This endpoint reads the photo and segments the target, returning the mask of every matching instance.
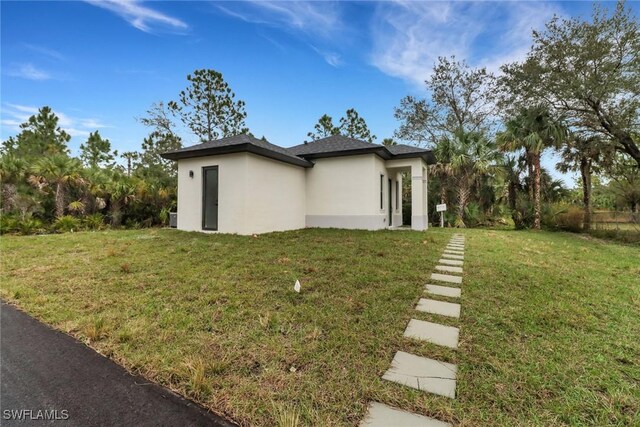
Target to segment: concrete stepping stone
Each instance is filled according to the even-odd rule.
[[[400,351],[395,354],[393,359],[391,368],[381,378],[391,381],[420,390],[447,397],[455,398],[456,378],[457,365],[417,356],[404,352]]]
[[[458,260],[445,259],[443,258],[438,261],[440,264],[456,266],[462,266],[464,261]]]
[[[431,275],[431,279],[434,280],[440,281],[457,284],[461,284],[462,282],[462,277],[444,274],[436,273],[432,273]]]
[[[440,271],[456,273],[463,273],[463,269],[461,267],[449,266],[438,265],[434,268],[439,271]]]
[[[444,253],[440,256],[443,258],[454,259],[459,260],[463,260],[464,258],[463,254],[452,254]]]
[[[460,314],[460,304],[441,301],[423,298],[420,299],[415,309],[419,311],[434,314],[441,315],[449,317],[459,318]]]
[[[408,412],[377,402],[371,402],[368,409],[368,413],[358,427],[388,427],[392,426],[399,427],[451,427],[451,424],[444,422],[425,416]]]
[[[455,327],[419,320],[411,319],[408,324],[404,334],[405,337],[412,338],[429,342],[439,345],[455,349],[458,347],[459,329]]]
[[[461,289],[447,286],[434,285],[428,284],[425,287],[426,292],[435,295],[458,298],[461,296]]]
[[[443,254],[461,255],[464,255],[464,251],[454,250],[449,249],[445,249],[443,252]]]
[[[455,249],[464,250],[464,246],[462,245],[454,245],[448,244],[446,247],[446,248],[451,249]]]

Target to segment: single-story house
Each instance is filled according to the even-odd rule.
[[[249,234],[298,229],[306,227],[329,227],[374,230],[402,226],[402,172],[411,172],[411,228],[415,230],[427,229],[427,165],[435,162],[432,151],[406,145],[385,146],[337,135],[286,148],[244,134],[240,134],[165,153],[161,156],[178,162],[178,193],[177,228],[181,230]]]

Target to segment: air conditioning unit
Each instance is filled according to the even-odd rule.
[[[177,228],[177,214],[176,212],[172,212],[170,213],[169,214],[169,226],[172,228]]]

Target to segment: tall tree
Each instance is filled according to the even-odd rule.
[[[634,213],[638,212],[638,208],[640,205],[640,168],[636,167],[635,161],[626,155],[620,153],[615,156],[610,167],[605,168],[604,176],[609,180],[609,188],[616,194],[617,202],[629,208]]]
[[[612,156],[608,151],[608,145],[602,141],[602,139],[596,136],[584,136],[574,133],[568,138],[566,143],[562,147],[561,151],[562,161],[556,165],[557,169],[562,172],[575,171],[580,172],[583,195],[582,199],[584,212],[583,225],[583,230],[587,231],[591,229],[591,212],[592,175],[599,172],[600,161],[606,161]]]
[[[386,147],[397,145],[397,142],[392,138],[384,138],[382,142],[382,145]]]
[[[7,154],[11,154],[24,160],[36,159],[46,155],[67,154],[69,152],[67,144],[72,137],[58,126],[59,119],[48,106],[40,108],[38,114],[32,116],[24,123],[20,125],[21,132],[15,137],[8,138],[3,144],[2,151]]]
[[[340,119],[339,132],[345,136],[371,142],[376,139],[376,135],[372,135],[365,121],[358,113],[355,109],[351,108],[346,111],[346,115]]]
[[[81,162],[64,154],[56,154],[47,157],[43,157],[33,165],[32,170],[33,174],[30,180],[40,188],[55,186],[55,213],[56,217],[64,216],[65,200],[68,184],[81,181],[81,177],[80,173],[82,168]]]
[[[324,113],[317,122],[314,127],[314,131],[308,132],[307,136],[311,141],[320,139],[335,135],[340,133],[340,128],[334,125],[332,117]]]
[[[500,132],[497,137],[498,145],[503,151],[513,151],[524,150],[532,184],[532,195],[534,207],[534,229],[539,230],[541,226],[541,166],[540,162],[542,153],[546,148],[557,147],[566,139],[566,127],[552,117],[547,109],[543,106],[537,106],[520,110],[518,115],[507,121],[504,131]]]
[[[0,158],[0,181],[2,185],[0,200],[3,214],[12,210],[15,204],[15,199],[18,194],[17,189],[18,186],[23,180],[27,170],[27,165],[25,161],[11,154],[3,154]]]
[[[247,133],[248,129],[245,125],[246,112],[244,102],[240,100],[236,101],[234,94],[220,72],[210,69],[199,69],[188,75],[187,78],[189,85],[186,89],[180,92],[178,101],[172,101],[168,103],[169,110],[178,115],[186,126],[203,141],[209,141],[242,133]]]
[[[126,168],[125,172],[129,178],[136,167],[140,158],[140,153],[133,151],[128,151],[122,153],[121,157],[126,161]]]
[[[111,151],[111,145],[109,139],[103,139],[97,130],[90,134],[86,143],[80,145],[80,158],[86,166],[95,168],[111,166],[114,160],[117,155],[117,151]]]
[[[494,108],[495,77],[484,68],[471,68],[463,61],[457,61],[454,57],[448,58],[440,57],[430,78],[425,81],[427,90],[431,95],[429,100],[408,96],[402,99],[394,114],[401,123],[395,134],[396,138],[414,141],[421,145],[427,144],[435,145],[444,138],[453,138],[461,132],[483,132],[491,128]]]
[[[640,168],[640,149],[637,142],[633,140],[632,133],[639,128],[640,94],[640,27],[637,19],[621,0],[611,15],[604,7],[595,4],[591,22],[576,18],[561,18],[557,16],[547,23],[545,31],[533,33],[533,45],[525,62],[503,65],[504,76],[501,80],[505,95],[503,104],[507,109],[511,106],[521,107],[537,103],[544,103],[550,106],[555,114],[566,117],[571,127],[598,133],[605,137],[604,141],[617,150],[626,153],[633,158]]]
[[[457,213],[456,226],[461,227],[465,227],[464,217],[466,208],[471,194],[471,187],[475,178],[480,174],[487,173],[496,166],[499,156],[494,143],[487,139],[484,134],[477,132],[468,132],[458,131],[446,144],[450,146],[449,152],[450,158],[450,165],[455,180],[458,198],[458,208]]]

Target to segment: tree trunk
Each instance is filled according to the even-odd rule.
[[[440,203],[442,204],[446,204],[447,200],[447,195],[446,188],[444,183],[444,179],[441,180],[440,193]]]
[[[122,207],[120,202],[118,201],[112,201],[110,206],[111,218],[111,225],[114,227],[118,227],[121,225],[122,217]]]
[[[535,171],[535,155],[528,150],[526,150],[525,153],[526,160],[528,171],[529,179],[528,186],[529,200],[533,201],[535,196],[535,182],[534,184],[535,178],[534,179]]]
[[[15,199],[17,195],[16,185],[13,184],[6,183],[2,185],[2,209],[3,213],[7,213],[13,210],[15,203]]]
[[[456,222],[456,226],[463,228],[467,227],[464,222],[464,213],[469,197],[469,193],[470,193],[466,179],[462,179],[458,186],[458,217]]]
[[[55,199],[56,213],[56,217],[59,218],[64,215],[65,200],[64,193],[64,183],[58,182],[56,185]]]
[[[541,181],[540,158],[540,154],[538,153],[532,154],[534,174],[533,193],[534,191],[534,222],[533,227],[536,231],[541,229]]]
[[[591,227],[591,160],[585,157],[582,157],[580,163],[580,169],[583,187],[583,204],[584,208],[583,229],[585,231],[589,231]]]

